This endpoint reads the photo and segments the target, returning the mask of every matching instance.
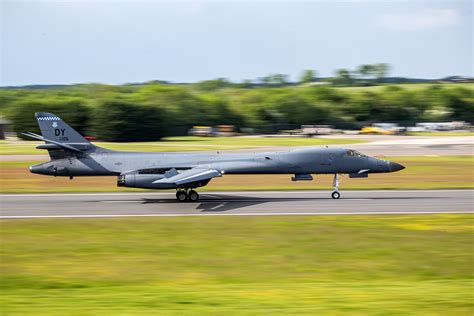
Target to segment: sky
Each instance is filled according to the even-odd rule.
[[[421,78],[439,78],[451,75],[473,76],[473,1],[417,1],[352,0],[342,1],[167,1],[63,0],[0,0],[0,86],[39,84],[103,83],[114,84],[160,80],[175,82],[193,82],[223,77],[238,82],[247,79],[254,79],[273,73],[289,74],[291,80],[296,80],[303,69],[314,69],[319,76],[331,76],[339,68],[355,69],[358,65],[383,62],[391,65],[390,76],[403,76]]]

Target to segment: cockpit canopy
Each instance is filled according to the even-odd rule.
[[[346,152],[346,156],[353,157],[367,157],[367,156],[355,150],[347,150]]]

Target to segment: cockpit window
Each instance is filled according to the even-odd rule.
[[[357,151],[353,150],[347,150],[346,153],[347,156],[354,157],[367,157],[367,156]]]

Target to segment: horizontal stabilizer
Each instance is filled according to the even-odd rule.
[[[53,150],[59,150],[63,148],[59,146],[54,144],[49,143],[47,144],[41,144],[37,146],[36,145],[36,149]]]
[[[45,141],[46,143],[50,143],[58,146],[64,149],[76,152],[80,152],[82,151],[70,145],[63,143],[58,142],[53,140],[47,139],[41,136],[31,132],[26,132],[28,133],[21,133],[24,135],[34,139]]]

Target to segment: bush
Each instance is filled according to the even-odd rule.
[[[36,111],[48,111],[60,116],[81,133],[91,132],[91,136],[113,141],[155,140],[172,135],[186,135],[189,128],[195,125],[234,125],[238,128],[248,127],[262,133],[272,133],[282,129],[298,128],[301,124],[331,124],[338,128],[353,128],[376,122],[386,121],[409,125],[422,121],[464,120],[474,122],[474,97],[473,88],[467,85],[450,85],[436,84],[411,88],[391,84],[380,89],[352,88],[337,88],[322,86],[275,87],[246,89],[222,80],[198,83],[199,84],[181,85],[151,83],[140,86],[76,85],[59,88],[29,89],[0,89],[0,113],[13,120],[13,130],[17,132],[31,131],[39,133],[34,115]]]
[[[92,131],[97,138],[102,140],[123,142],[130,141],[155,141],[161,139],[165,134],[165,124],[167,116],[165,110],[158,107],[147,106],[139,104],[135,104],[120,100],[107,100],[102,103],[94,110],[92,122]]]
[[[80,133],[84,135],[87,129],[89,117],[89,113],[88,109],[81,100],[73,99],[53,99],[49,100],[28,100],[22,101],[13,107],[8,115],[12,122],[13,128],[20,138],[31,139],[20,133],[28,131],[40,134],[40,131],[35,116],[35,112],[49,112],[60,117]]]

